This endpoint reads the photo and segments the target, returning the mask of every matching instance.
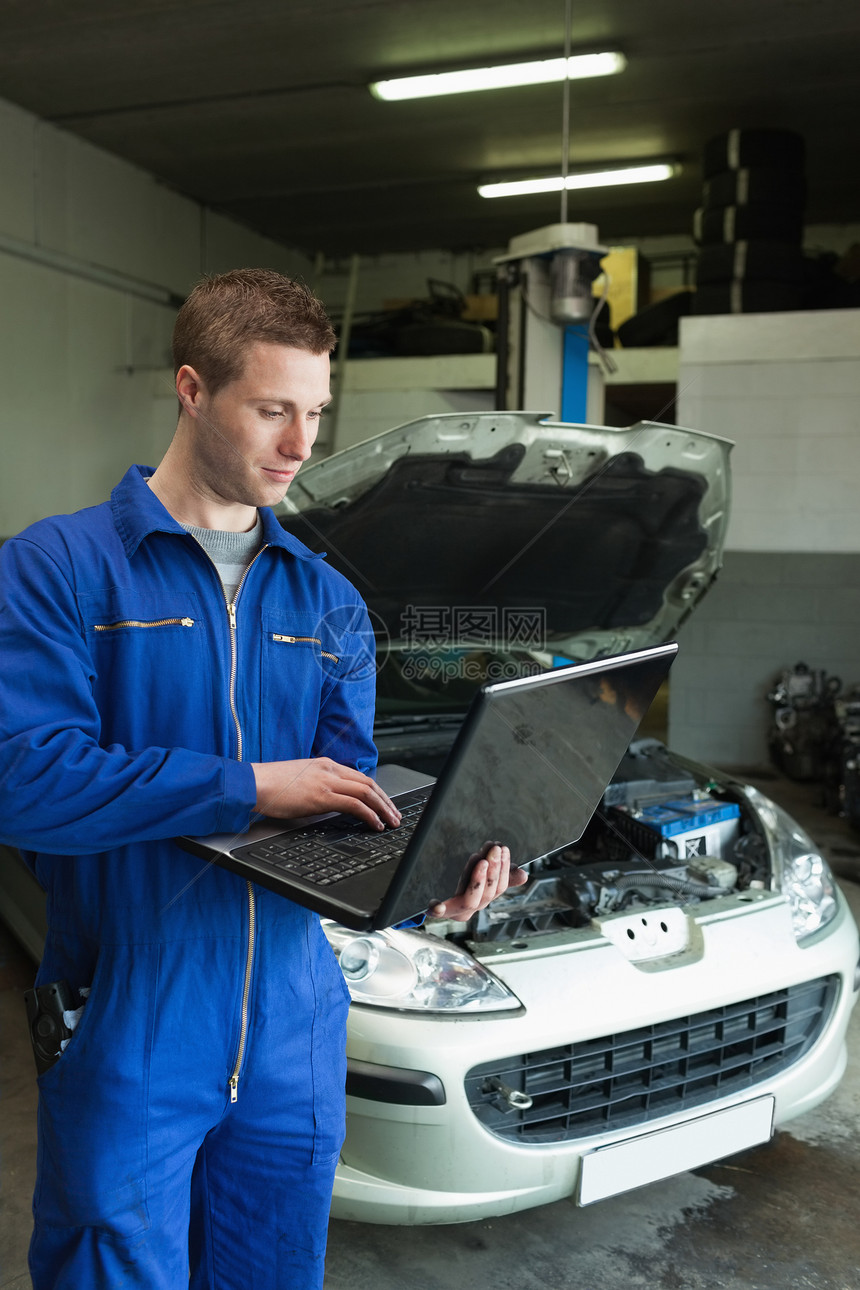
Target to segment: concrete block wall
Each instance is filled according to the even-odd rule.
[[[468,415],[475,412],[493,410],[494,390],[454,389],[435,389],[418,387],[408,391],[368,390],[346,390],[343,399],[343,410],[339,419],[336,445],[330,443],[322,430],[320,451],[338,450],[363,441],[387,430],[424,417],[457,413]]]
[[[860,310],[686,319],[682,325],[678,423],[734,438],[732,458],[733,499],[724,570],[718,583],[679,635],[681,650],[672,675],[668,739],[680,751],[720,765],[766,765],[770,709],[764,697],[779,673],[799,662],[841,677],[845,687],[860,683]]]
[[[669,743],[679,751],[719,766],[760,767],[767,763],[766,734],[773,712],[765,697],[780,673],[800,662],[841,678],[845,689],[860,682],[860,553],[810,556],[804,552],[762,553],[729,551],[718,582],[679,634],[680,652],[672,671],[670,689]]]

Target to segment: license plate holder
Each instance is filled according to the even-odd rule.
[[[576,1202],[581,1206],[705,1165],[770,1140],[773,1133],[774,1097],[767,1096],[703,1115],[676,1125],[594,1149],[582,1157]]]

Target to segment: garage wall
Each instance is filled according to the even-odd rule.
[[[169,364],[169,341],[177,305],[201,273],[245,265],[266,265],[310,277],[310,261],[173,192],[144,172],[0,100],[0,443],[4,459],[0,478],[0,539],[45,515],[101,501],[131,461],[150,461],[169,439],[176,418],[168,389],[162,406],[167,425],[155,424],[149,377]]]
[[[360,257],[355,278],[355,308],[359,314],[377,312],[396,301],[428,298],[428,279],[435,279],[453,285],[466,295],[473,290],[473,275],[479,272],[488,274],[488,281],[494,280],[493,256],[502,251],[464,252],[460,253],[430,250],[424,252],[392,254]],[[331,311],[340,315],[346,302],[353,265],[349,257],[327,259],[317,275],[316,286]]]
[[[732,453],[733,501],[724,569],[719,582],[678,637],[682,648],[672,674],[669,737],[678,750],[723,765],[761,765],[767,762],[766,733],[771,711],[764,696],[781,671],[799,662],[841,677],[845,686],[860,683],[860,310],[687,319],[682,323],[678,423],[730,437],[737,443]]]

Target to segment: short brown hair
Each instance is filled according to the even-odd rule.
[[[201,278],[181,307],[174,328],[172,346],[175,373],[185,364],[192,366],[203,379],[210,395],[242,375],[247,347],[256,342],[284,345],[319,354],[331,352],[336,342],[336,336],[322,303],[305,284],[268,269],[241,269]]]

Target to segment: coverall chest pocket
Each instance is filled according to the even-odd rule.
[[[196,595],[184,591],[144,592],[134,589],[114,588],[80,596],[79,606],[93,664],[92,688],[103,721],[102,743],[116,742],[132,748],[160,744],[169,747],[176,745],[212,751],[212,683],[207,631]]]
[[[262,737],[262,756],[265,761],[310,757],[320,712],[325,696],[339,674],[341,665],[342,643],[338,634],[326,620],[314,613],[264,610],[262,617],[261,644],[261,701],[260,726]]]

